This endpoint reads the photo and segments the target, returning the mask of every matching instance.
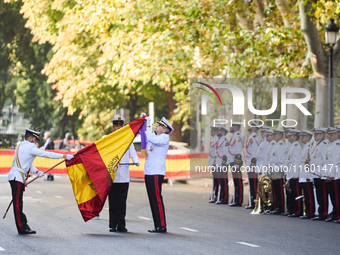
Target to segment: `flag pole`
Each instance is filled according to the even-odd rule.
[[[4,220],[13,202],[13,199],[12,199],[3,217]]]
[[[55,165],[51,167],[45,171],[43,172],[46,173],[59,165],[64,162],[65,162],[66,159],[63,160]],[[4,220],[6,216],[8,211],[10,208],[13,202],[13,199],[12,199],[3,217]],[[26,187],[29,183],[30,183],[37,179],[38,178],[40,177],[38,176],[36,177],[25,184]]]
[[[65,159],[61,161],[55,165],[51,167],[45,171],[44,170],[44,174],[48,172],[62,163],[66,161],[66,159]],[[37,176],[31,180],[24,185],[26,186],[32,182],[39,178],[39,176]]]

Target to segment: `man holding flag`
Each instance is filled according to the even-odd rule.
[[[15,220],[17,228],[19,234],[34,234],[37,232],[30,229],[27,223],[27,219],[25,215],[22,210],[23,208],[23,193],[26,181],[28,177],[29,171],[38,174],[39,177],[43,177],[44,173],[40,171],[32,164],[36,156],[58,159],[61,158],[66,158],[66,160],[70,160],[74,157],[72,155],[60,154],[57,153],[44,151],[37,148],[36,143],[38,141],[40,141],[40,133],[26,128],[25,135],[25,140],[17,145],[15,152],[13,163],[7,179],[10,183],[12,191],[12,198]]]
[[[154,130],[154,133],[152,133],[151,128],[151,121],[149,117],[146,117],[146,130],[145,132],[147,143],[146,149],[148,154],[145,159],[145,164],[144,168],[145,180],[146,187],[150,205],[154,222],[154,229],[147,231],[153,233],[166,233],[167,231],[166,226],[165,213],[162,195],[161,194],[162,188],[162,184],[165,174],[166,170],[165,166],[166,158],[169,146],[169,133],[174,130],[172,127],[164,117],[160,120]],[[142,112],[141,117],[146,116],[146,114]],[[140,135],[143,137],[143,134]]]
[[[72,160],[66,162],[67,169],[77,203],[82,216],[85,222],[96,216],[101,212],[114,180],[117,173],[117,165],[121,160],[133,141],[142,126],[145,127],[145,117],[142,117],[135,120],[93,143],[77,152]]]
[[[130,178],[129,169],[129,155],[133,161],[138,167],[140,164],[139,159],[136,152],[135,148],[132,143],[129,148],[125,153],[121,159],[118,165],[115,177],[109,193],[109,222],[110,232],[127,232],[125,219],[126,213],[126,203],[128,192]],[[113,125],[113,130],[114,132],[118,130],[124,126],[125,118],[121,116],[115,116],[111,121]]]

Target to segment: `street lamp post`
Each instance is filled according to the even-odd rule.
[[[334,125],[334,94],[333,73],[333,48],[336,42],[339,29],[339,26],[334,23],[334,19],[330,19],[329,23],[325,26],[325,35],[326,43],[329,47],[329,100],[330,106],[329,110],[330,114],[330,126],[333,127]]]

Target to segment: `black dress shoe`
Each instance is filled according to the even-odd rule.
[[[340,224],[340,220],[334,220],[333,223]]]
[[[282,213],[278,210],[274,210],[276,211],[271,211],[270,214],[279,215]]]
[[[209,203],[215,203],[217,201],[215,200],[209,200]]]
[[[148,230],[148,232],[153,233],[166,233],[167,231],[166,227],[158,227],[151,230]]]
[[[331,218],[327,218],[326,220],[325,218],[325,222],[331,222],[335,221]]]
[[[29,229],[24,229],[24,230],[19,232],[20,235],[31,234],[36,234],[36,231],[32,230],[28,228]]]
[[[291,214],[288,212],[284,212],[286,213],[281,213],[281,215],[285,216],[289,216]]]
[[[294,213],[287,216],[290,217],[299,217],[299,215],[297,215]]]
[[[240,207],[243,205],[240,203],[233,203],[228,205],[232,207],[238,207],[236,206]]]
[[[302,215],[304,216],[301,216],[298,218],[303,219],[311,219],[311,217],[306,215]]]
[[[254,209],[254,206],[246,206],[245,209]]]
[[[324,221],[324,219],[323,219],[318,216],[315,217],[310,220],[317,221]]]
[[[109,231],[112,232],[116,232],[117,230],[117,225],[112,227],[111,227]]]
[[[125,227],[117,227],[117,232],[121,232],[124,233],[128,231]]]
[[[217,204],[227,204],[225,202],[219,201],[217,202],[215,203]]]

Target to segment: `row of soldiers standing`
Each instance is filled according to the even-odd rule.
[[[256,201],[259,175],[266,173],[271,176],[274,200],[267,213],[274,214],[280,214],[291,217],[297,217],[301,219],[324,220],[328,222],[340,223],[340,174],[338,170],[340,163],[340,126],[325,128],[314,128],[312,132],[307,130],[297,130],[293,127],[285,127],[284,130],[276,129],[271,130],[266,126],[260,126],[255,122],[250,123],[248,130],[249,135],[245,144],[240,132],[241,123],[233,121],[230,131],[233,135],[228,142],[226,135],[228,131],[225,127],[211,126],[212,139],[209,150],[209,165],[218,170],[218,166],[231,166],[234,185],[234,194],[230,206],[242,206],[243,200],[243,186],[241,166],[246,170],[249,182],[249,202],[245,209],[254,209]],[[228,204],[228,171],[213,171],[213,185],[209,203]],[[328,215],[328,195],[330,197],[333,208],[332,212]],[[244,168],[241,154],[245,146],[246,161]],[[285,211],[284,187],[286,187],[286,194],[287,210]],[[261,142],[257,135],[257,131],[261,131]],[[284,143],[283,138],[288,139],[287,144]],[[317,202],[315,204],[314,186]],[[303,144],[302,148],[299,141]],[[317,213],[315,211],[317,205]]]

